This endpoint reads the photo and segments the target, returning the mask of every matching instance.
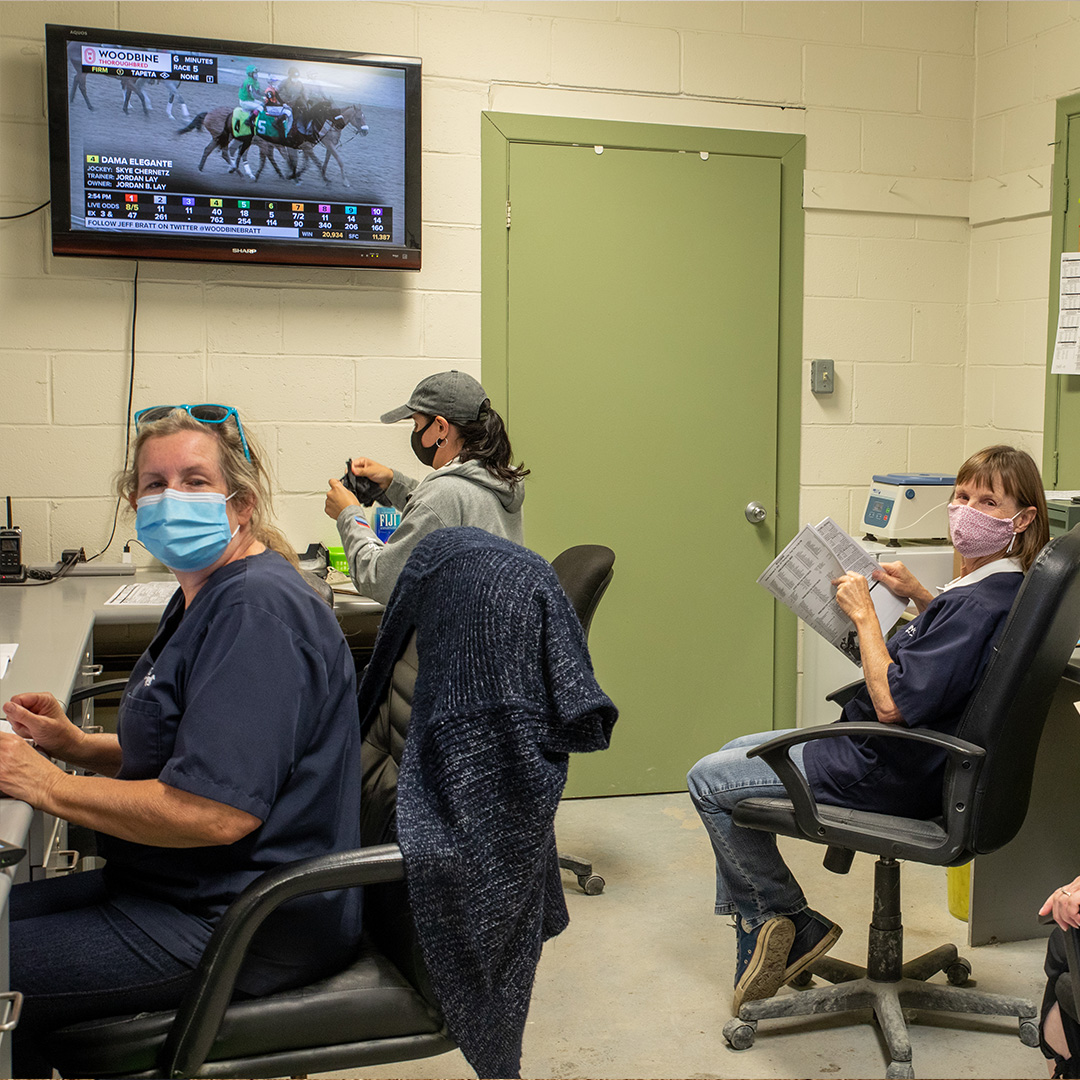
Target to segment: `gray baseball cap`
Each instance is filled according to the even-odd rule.
[[[455,370],[434,374],[421,381],[414,389],[407,403],[380,416],[381,422],[389,424],[408,418],[414,413],[421,413],[428,416],[441,416],[452,422],[469,422],[478,419],[481,407],[489,397],[481,384],[469,375]]]

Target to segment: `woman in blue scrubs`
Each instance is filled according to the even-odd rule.
[[[360,744],[354,670],[350,652],[332,611],[295,570],[295,554],[270,520],[269,485],[258,451],[231,407],[163,406],[138,413],[133,465],[120,479],[120,491],[136,510],[137,536],[180,582],[151,644],[133,671],[120,705],[117,734],[87,734],[70,722],[59,702],[49,694],[20,694],[2,707],[16,734],[0,734],[0,791],[100,834],[104,869],[15,886],[10,899],[11,985],[26,996],[14,1044],[15,1076],[50,1076],[47,1032],[80,1020],[177,1006],[214,927],[230,902],[261,873],[286,861],[359,847]],[[360,892],[347,890],[298,899],[283,907],[260,929],[237,983],[241,995],[259,995],[310,981],[343,966],[357,945],[360,928]],[[69,775],[49,757],[89,771],[91,775]]]
[[[1050,536],[1040,471],[1028,454],[1007,446],[992,446],[975,454],[960,467],[949,508],[950,534],[962,561],[961,574],[935,597],[899,562],[882,564],[873,577],[892,593],[913,602],[919,614],[886,642],[873,606],[866,577],[848,573],[834,581],[837,602],[858,631],[865,685],[844,708],[840,722],[876,722],[929,728],[954,735],[967,701],[980,680],[1025,574]],[[735,803],[746,797],[785,797],[785,789],[771,768],[759,758],[747,759],[746,752],[781,733],[771,731],[742,737],[698,762],[688,774],[689,791],[713,844],[717,870],[716,913],[735,916],[737,942],[733,1012],[737,1015],[742,1002],[770,997],[830,949],[841,934],[840,926],[808,907],[802,890],[779,854],[773,834],[737,827],[731,818]],[[925,819],[939,815],[946,754],[905,740],[851,737],[812,741],[792,748],[791,757],[806,776],[819,803]]]

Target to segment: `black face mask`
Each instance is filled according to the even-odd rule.
[[[422,429],[414,430],[411,436],[411,444],[414,454],[421,463],[429,467],[433,467],[434,459],[439,448],[438,439],[431,447],[424,446],[422,442],[422,436],[432,425],[437,418],[433,417]]]

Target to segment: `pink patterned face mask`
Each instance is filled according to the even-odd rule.
[[[1010,551],[1015,534],[1013,522],[1023,511],[1019,512],[1011,518],[998,518],[978,510],[970,505],[950,503],[948,507],[949,524],[953,545],[961,555],[970,558],[978,558],[1001,551],[1007,544]]]

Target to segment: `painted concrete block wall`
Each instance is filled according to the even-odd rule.
[[[976,35],[978,62],[973,128],[973,181],[968,350],[965,383],[967,449],[974,449],[1000,434],[1025,446],[1039,459],[1042,452],[1042,405],[1048,338],[1047,309],[1051,283],[1050,173],[1055,151],[1055,101],[1080,90],[1080,68],[1075,61],[1080,47],[1080,16],[1071,4],[1039,1],[1020,3],[997,0],[977,4]]]
[[[967,215],[974,159],[988,176],[1035,161],[1038,140],[1025,135],[1053,83],[1038,71],[1054,14],[980,14],[1006,4],[829,0],[697,2],[515,0],[449,3],[273,0],[133,3],[5,0],[0,9],[0,209],[7,215],[37,206],[48,194],[42,67],[44,22],[55,21],[421,55],[424,61],[424,271],[411,275],[144,262],[139,268],[135,406],[171,401],[222,400],[238,404],[266,445],[280,482],[279,517],[296,545],[335,536],[321,509],[325,482],[352,452],[411,468],[406,431],[378,426],[377,414],[402,400],[421,376],[452,365],[479,374],[479,129],[482,109],[803,132],[808,138],[805,356],[836,359],[839,387],[833,398],[804,400],[803,518],[833,513],[853,527],[870,470],[950,468],[969,445],[1001,431],[1038,443],[1041,390],[1027,361],[1015,362],[988,328],[1005,322],[1037,351],[1039,290],[1033,291],[1041,241],[1038,223],[992,224],[973,245]],[[15,496],[30,561],[47,561],[67,546],[104,544],[112,522],[111,475],[122,457],[134,266],[122,261],[55,259],[49,254],[45,213],[0,227],[0,287],[5,317],[0,347],[0,492]],[[976,304],[995,362],[971,364]],[[964,398],[970,393],[980,403],[969,430]],[[993,264],[993,292],[975,291]],[[982,85],[984,59],[994,86]]]

